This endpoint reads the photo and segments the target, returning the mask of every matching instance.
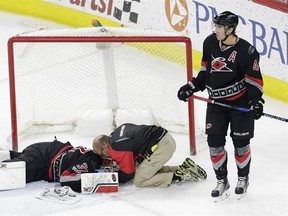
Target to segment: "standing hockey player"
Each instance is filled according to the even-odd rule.
[[[238,172],[238,181],[234,192],[239,196],[241,196],[246,193],[249,182],[249,176],[251,157],[250,144],[250,140],[254,135],[254,119],[259,119],[263,113],[263,108],[264,100],[262,99],[263,89],[263,83],[259,65],[259,54],[255,48],[245,40],[238,37],[235,32],[238,22],[238,16],[231,12],[226,11],[214,17],[213,22],[215,26],[215,32],[206,38],[203,45],[203,54],[200,73],[185,85],[180,88],[178,92],[178,99],[185,101],[195,92],[207,90],[210,98],[220,102],[242,107],[249,107],[251,111],[247,113],[212,104],[207,104],[206,121],[206,131],[211,160],[217,179],[217,185],[210,195],[214,198],[221,199],[229,196],[229,183],[227,177],[227,153],[224,147],[225,146],[227,131],[230,123],[230,135],[232,139],[235,151],[235,156]]]
[[[190,158],[186,158],[181,166],[164,166],[171,158],[176,148],[176,144],[174,139],[164,128],[153,125],[138,125],[127,123],[120,126],[113,131],[109,137],[106,135],[100,135],[95,138],[93,142],[93,148],[96,153],[102,155],[104,158],[109,156],[112,160],[116,161],[119,167],[118,175],[120,183],[124,183],[133,179],[135,186],[140,187],[168,187],[174,179],[176,182],[191,181],[197,181],[200,179],[205,179],[207,176],[205,171],[192,160]]]
[[[73,147],[69,142],[63,143],[55,139],[53,142],[41,142],[30,145],[21,152],[10,151],[9,159],[2,162],[10,162],[25,161],[26,165],[26,183],[43,180],[51,182],[60,182],[61,186],[69,186],[73,190],[77,192],[81,192],[81,173],[90,173],[97,172],[101,167],[101,157],[92,150],[82,146],[77,147]]]

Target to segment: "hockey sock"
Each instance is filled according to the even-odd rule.
[[[215,172],[217,179],[222,179],[226,177],[227,175],[227,164],[228,156],[226,151],[223,146],[221,147],[209,147],[210,153],[210,157],[212,162],[213,168]]]
[[[20,152],[14,151],[10,151],[10,159],[13,159],[18,157],[22,154]]]
[[[248,145],[245,146],[240,148],[235,148],[235,158],[237,166],[238,172],[238,176],[243,176],[241,177],[248,176],[250,170],[251,156],[250,146]]]

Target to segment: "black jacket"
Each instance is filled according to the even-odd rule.
[[[119,182],[126,182],[130,180],[134,177],[135,171],[135,162],[141,163],[146,155],[152,155],[151,147],[158,143],[168,131],[164,128],[153,125],[137,125],[128,123],[120,126],[114,130],[111,134],[109,138],[109,142],[111,146],[110,152],[110,156],[113,160],[117,162],[119,169],[118,176],[119,174]]]

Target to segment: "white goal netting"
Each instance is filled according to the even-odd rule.
[[[53,131],[70,130],[81,135],[95,136],[99,133],[108,132],[121,123],[127,122],[147,124],[158,123],[172,132],[189,133],[188,105],[178,100],[177,91],[187,80],[187,67],[192,65],[187,61],[185,41],[170,41],[166,38],[175,38],[180,36],[169,33],[155,31],[123,28],[109,28],[99,27],[92,28],[52,30],[45,30],[18,35],[23,40],[14,40],[13,45],[13,57],[10,56],[10,80],[13,75],[15,79],[15,85],[9,88],[15,89],[15,113],[17,134],[20,138],[31,134],[44,133]],[[95,37],[101,37],[102,41],[95,41]],[[151,40],[146,41],[149,36]],[[126,42],[129,37],[130,42]],[[12,105],[14,100],[12,95]]]

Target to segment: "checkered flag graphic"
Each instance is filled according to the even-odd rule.
[[[115,7],[114,10],[113,16],[120,21],[124,21],[122,22],[128,21],[136,24],[138,20],[138,14],[135,10],[136,7],[137,9],[139,5],[141,0],[124,0],[122,7]]]

